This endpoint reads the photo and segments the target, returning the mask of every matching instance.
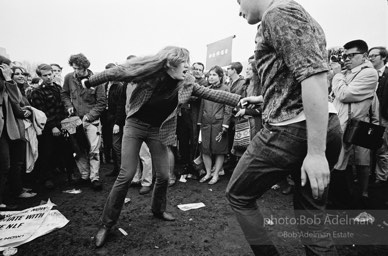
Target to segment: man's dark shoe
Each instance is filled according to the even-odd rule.
[[[95,237],[95,243],[96,247],[100,247],[103,246],[106,241],[108,234],[110,230],[106,226],[102,226],[98,231]]]
[[[165,212],[159,213],[155,213],[155,212],[153,213],[154,217],[155,217],[162,220],[167,221],[175,221],[175,218],[169,213]]]
[[[115,169],[113,169],[113,170],[105,175],[105,176],[110,177],[115,177],[119,174],[119,170]]]
[[[98,191],[102,190],[102,183],[98,180],[94,180],[96,181],[92,181],[92,186],[93,190]]]
[[[45,188],[49,189],[53,189],[55,186],[53,182],[54,181],[48,180],[46,180],[44,184]]]
[[[150,192],[151,192],[152,188],[151,186],[142,186],[139,191],[139,192],[140,195],[144,195]]]
[[[283,189],[282,189],[281,193],[284,195],[288,195],[292,193],[293,193],[293,186],[291,185],[287,185],[287,187],[286,187]]]
[[[388,182],[383,180],[377,180],[372,183],[368,185],[371,187],[378,187],[387,186],[388,184]]]
[[[90,180],[88,179],[84,179],[80,178],[74,181],[74,185],[78,187],[82,187],[90,185]]]

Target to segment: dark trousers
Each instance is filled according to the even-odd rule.
[[[122,147],[122,159],[120,172],[110,192],[105,205],[102,216],[102,223],[108,227],[112,227],[117,222],[130,184],[137,170],[140,148],[143,142],[146,143],[150,151],[156,178],[152,198],[152,203],[151,208],[154,213],[158,214],[164,212],[166,208],[167,192],[170,166],[169,163],[168,150],[166,145],[162,144],[159,138],[159,127],[153,127],[148,124],[141,121],[136,118],[130,118],[126,120],[123,134]]]
[[[121,165],[121,151],[122,147],[123,129],[125,127],[120,127],[119,133],[115,134],[112,135],[112,148],[113,146],[114,170],[120,171],[119,170]]]
[[[9,185],[12,195],[17,196],[22,193],[23,183],[22,185],[23,176],[26,171],[26,141],[22,140],[10,140],[9,142],[10,148],[9,146],[10,152],[10,164],[9,181]]]
[[[102,128],[101,128],[103,143],[103,153],[105,157],[105,161],[109,162],[111,160],[115,161],[116,159],[115,155],[113,151],[113,135],[112,137],[113,132],[114,122],[114,118],[105,111],[101,116],[101,120]]]
[[[2,203],[6,184],[8,179],[10,191],[12,195],[17,196],[22,192],[22,176],[25,172],[26,152],[26,142],[23,140],[10,140],[6,131],[4,129],[0,138],[0,203]]]
[[[39,154],[37,162],[37,168],[35,168],[36,174],[36,178],[41,181],[52,180],[54,176],[54,169],[57,167],[65,167],[69,163],[63,164],[66,154],[66,147],[63,136],[54,136],[51,131],[45,131],[40,135],[38,137],[38,146]]]
[[[177,119],[177,134],[179,146],[179,151],[182,163],[187,164],[192,163],[190,162],[194,160],[194,152],[195,148],[193,146],[193,122],[191,114],[191,109],[187,109],[183,108],[181,110],[181,114]]]
[[[264,228],[263,217],[258,208],[256,200],[275,184],[291,174],[295,182],[294,206],[296,218],[302,212],[306,218],[320,218],[321,222],[317,221],[311,225],[297,226],[303,232],[317,232],[328,233],[328,228],[324,224],[324,211],[327,199],[327,188],[321,200],[313,199],[309,181],[303,188],[301,184],[301,167],[307,152],[307,136],[306,121],[283,126],[271,126],[266,124],[260,132],[256,135],[236,166],[226,190],[228,200],[233,210],[249,244],[256,255],[278,255],[277,251],[272,242],[268,237]],[[327,137],[326,156],[331,169],[337,161],[342,141],[342,133],[338,116],[330,113]],[[310,238],[301,238],[302,242],[305,246],[307,255],[336,255],[336,251],[331,237],[325,237],[315,241]]]
[[[7,181],[10,168],[10,156],[9,139],[6,131],[3,131],[0,137],[0,204],[4,203],[3,202],[3,198],[5,189],[5,187]]]

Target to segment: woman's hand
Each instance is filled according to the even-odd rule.
[[[30,110],[26,109],[22,110],[24,111],[24,117],[26,118],[30,117],[32,113],[31,112]]]
[[[250,97],[246,97],[241,99],[240,100],[238,104],[238,106],[242,108],[249,104],[250,102]]]
[[[222,138],[224,135],[225,134],[227,133],[227,129],[226,127],[222,127],[222,131],[216,136],[215,140],[218,142],[220,142]]]
[[[238,105],[239,107],[240,105],[243,109],[248,103],[254,104],[258,104],[263,102],[263,98],[260,94],[260,96],[251,96],[240,99],[240,101]]]
[[[8,81],[12,81],[12,74],[13,72],[9,65],[8,65],[4,63],[0,65],[0,69],[2,73],[5,80]]]

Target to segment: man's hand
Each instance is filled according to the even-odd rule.
[[[336,74],[341,72],[342,71],[341,66],[339,63],[335,62],[334,62],[330,64],[331,68],[333,71],[334,75],[336,75]]]
[[[301,186],[305,186],[308,177],[312,191],[313,199],[320,199],[326,188],[330,182],[330,172],[328,163],[325,155],[315,155],[307,154],[304,160],[303,164],[301,168]]]
[[[5,80],[8,81],[12,81],[12,74],[13,72],[9,65],[8,65],[4,63],[0,65],[0,69],[2,73]]]
[[[52,130],[53,137],[54,136],[59,136],[61,133],[61,131],[56,127],[55,126]]]
[[[119,133],[120,129],[118,125],[116,123],[113,128],[113,134],[115,134]]]
[[[74,108],[73,107],[69,107],[71,108],[67,108],[69,109],[67,110],[69,114],[69,116],[73,115],[74,113]]]
[[[86,123],[84,122],[89,122],[89,117],[86,115],[84,115],[82,119],[82,122]]]
[[[85,84],[85,83],[88,79],[85,78],[81,80],[81,84],[83,88],[87,88]]]
[[[235,117],[244,116],[246,111],[246,109],[241,108],[235,115]]]

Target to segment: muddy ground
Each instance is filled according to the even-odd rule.
[[[97,193],[88,187],[84,187],[81,194],[65,194],[63,190],[74,188],[65,181],[65,175],[59,172],[57,176],[57,187],[52,191],[36,188],[39,193],[37,197],[21,201],[23,208],[38,205],[40,201],[49,199],[57,205],[57,209],[70,221],[65,227],[19,247],[17,255],[69,255],[73,256],[102,255],[231,255],[239,256],[253,255],[235,218],[234,214],[226,202],[224,193],[229,177],[228,173],[215,185],[202,184],[195,180],[188,180],[186,184],[179,182],[168,190],[168,209],[178,220],[174,222],[166,222],[153,218],[150,209],[151,194],[139,195],[139,187],[130,187],[127,195],[132,201],[123,208],[117,227],[109,237],[106,244],[103,248],[96,249],[92,240],[97,230],[100,216],[102,212],[105,200],[114,181],[113,177],[103,177],[113,166],[109,164],[103,164],[101,170],[104,186],[103,191]],[[265,217],[292,207],[292,195],[282,195],[279,190],[270,190],[258,202]],[[276,234],[285,228],[277,225],[267,227],[282,256],[304,255],[304,250],[299,240],[295,239],[290,241],[279,238]],[[337,246],[340,255],[388,255],[388,250],[386,246],[349,246]],[[177,208],[178,204],[192,203],[203,202],[207,207],[184,212]],[[127,232],[129,236],[125,236],[116,229],[120,227]]]

